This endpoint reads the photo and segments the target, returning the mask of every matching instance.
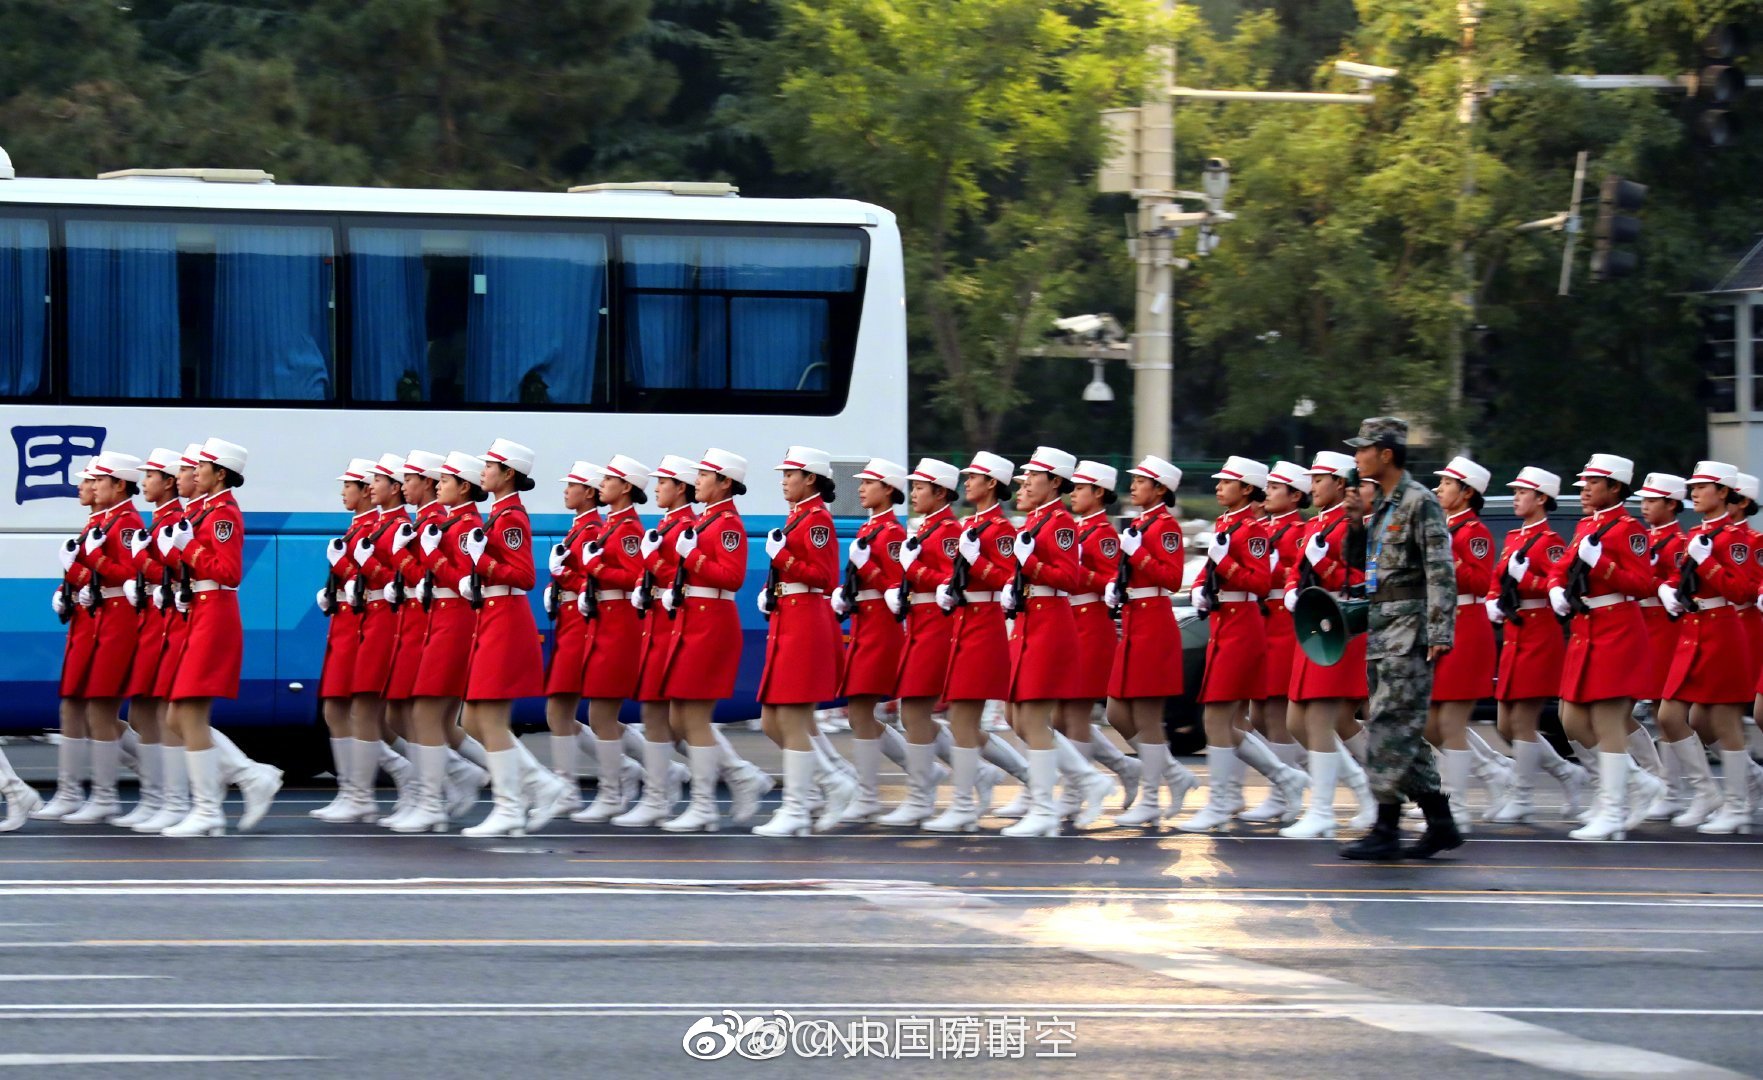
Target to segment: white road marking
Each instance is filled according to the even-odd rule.
[[[569,939],[446,939],[442,940],[358,939],[158,939],[99,939],[41,942],[0,942],[0,950],[145,949],[513,949],[691,951],[833,950],[994,952],[1001,951],[1064,951],[1061,945],[1020,942],[792,941],[741,941]],[[1267,943],[1245,941],[1220,943],[1215,947],[1237,951],[1351,952],[1414,952],[1438,950],[1464,952],[1546,951],[1551,953],[1698,954],[1707,950],[1688,947],[1634,947],[1585,945],[1515,946],[1476,944],[1442,946],[1340,942],[1314,943]],[[164,976],[101,976],[113,978],[168,978]]]
[[[79,1065],[217,1063],[254,1063],[300,1061],[320,1061],[326,1058],[303,1056],[143,1054],[135,1053],[43,1054],[0,1054],[0,1067],[23,1067]]]
[[[1613,927],[1507,927],[1492,926],[1488,927],[1426,927],[1422,930],[1435,933],[1478,933],[1575,935],[1588,933],[1658,935],[1684,936],[1687,931],[1680,927],[1617,928]],[[1763,935],[1763,929],[1710,929],[1697,927],[1687,932],[1696,937],[1714,935],[1737,936],[1750,936]]]
[[[0,974],[0,982],[30,982],[120,980],[168,980],[173,976],[157,975],[113,974]]]

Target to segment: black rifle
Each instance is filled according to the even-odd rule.
[[[1578,555],[1576,543],[1575,553],[1568,571],[1565,591],[1571,614],[1565,619],[1570,619],[1572,614],[1584,614],[1592,610],[1584,603],[1584,597],[1589,587],[1589,577],[1590,569]],[[1600,545],[1607,534],[1619,524],[1628,519],[1626,514],[1619,512],[1610,521],[1589,537],[1593,542]]]
[[[182,613],[188,618],[189,608],[194,604],[193,571],[187,560],[180,559],[180,580],[176,599],[183,604],[186,610]],[[185,519],[192,532],[213,512],[213,505],[206,505],[194,518]]]
[[[897,622],[903,624],[908,619],[910,611],[910,597],[911,587],[908,578],[908,570],[902,567],[899,589],[899,610],[893,614]],[[904,546],[916,549],[924,546],[922,531],[908,538]]]
[[[1200,580],[1200,588],[1203,596],[1207,602],[1209,611],[1216,609],[1219,595],[1218,563],[1208,558]],[[1248,519],[1240,519],[1225,530],[1222,538],[1228,540],[1241,529]]]
[[[1680,568],[1678,583],[1675,589],[1676,596],[1687,612],[1692,613],[1700,610],[1700,605],[1696,597],[1702,585],[1698,564],[1686,552]],[[1711,544],[1727,526],[1721,525],[1705,535],[1709,538]],[[1678,616],[1669,616],[1674,620]]]
[[[1292,520],[1281,526],[1278,531],[1271,535],[1268,542],[1268,549],[1270,560],[1277,556],[1279,542],[1289,530],[1301,524],[1300,520]],[[1268,604],[1264,598],[1258,602],[1263,617],[1268,614]],[[1269,590],[1278,586],[1273,583],[1271,575],[1277,572],[1277,567],[1272,567],[1270,571],[1270,583]]]
[[[1028,607],[1028,592],[1031,583],[1027,579],[1025,570],[1019,561],[1012,581],[1017,598],[1017,606],[1016,614],[1026,618]],[[1024,534],[1032,541],[1038,541],[1039,535],[1052,519],[1050,512]]]
[[[765,613],[766,621],[770,621],[777,602],[781,597],[781,574],[774,561],[768,558],[768,569],[765,592],[769,599]],[[786,523],[782,531],[786,539],[806,518],[806,514]]]
[[[89,612],[95,615],[98,611],[102,603],[101,584],[97,575],[93,573],[90,579],[88,591],[89,594],[85,606]],[[87,533],[81,542],[83,548],[86,538],[96,537],[101,545],[105,537],[105,530],[101,527]]]
[[[1122,618],[1127,598],[1127,592],[1130,587],[1131,569],[1130,557],[1122,539],[1116,562],[1116,586],[1120,604],[1110,612],[1115,620]],[[1144,536],[1135,523],[1128,526],[1126,531],[1131,532],[1141,537],[1142,544]]]
[[[854,564],[847,560],[842,584],[847,602],[850,606],[852,615],[856,613],[857,607],[856,595],[861,589],[861,577],[858,569]],[[872,546],[868,538],[860,536],[856,539],[863,547],[868,548]]]
[[[385,533],[400,524],[409,524],[409,518],[400,516],[389,520],[368,537],[369,544],[377,548],[378,541]],[[366,585],[365,580],[357,591],[356,599],[352,606],[353,610],[358,614],[363,612],[368,601],[366,593]]]
[[[1510,564],[1512,560],[1508,558],[1502,567],[1500,593],[1497,603],[1498,609],[1504,617],[1517,625],[1523,625],[1523,616],[1519,614],[1521,598],[1519,590],[1519,582],[1510,574]],[[1526,542],[1516,554],[1517,559],[1527,561],[1531,550],[1545,535],[1546,529],[1539,529],[1536,535]]]

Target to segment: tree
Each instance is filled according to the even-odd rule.
[[[914,370],[932,379],[931,401],[943,420],[957,422],[968,446],[997,445],[1003,418],[1022,400],[1023,353],[1084,274],[1074,260],[1091,236],[1092,177],[1104,147],[1096,115],[1102,108],[1139,101],[1153,69],[1146,52],[1163,24],[1151,0],[973,0],[952,4],[931,0],[805,0],[778,4],[773,41],[731,40],[726,55],[744,93],[729,113],[732,121],[763,139],[782,168],[825,177],[840,191],[882,204],[897,214],[905,245]]]

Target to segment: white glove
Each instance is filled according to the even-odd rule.
[[[129,545],[130,555],[137,558],[146,551],[152,540],[148,529],[139,529],[135,534]]]
[[[584,547],[583,556],[584,566],[588,566],[599,560],[605,554],[605,547],[599,540],[591,541]]]
[[[1285,592],[1283,598],[1284,606],[1288,613],[1294,613],[1298,602],[1298,598],[1300,594],[1300,590],[1288,588]]]
[[[84,544],[84,552],[88,555],[92,554],[101,548],[106,538],[106,531],[100,528],[96,528],[88,531]]]
[[[674,609],[674,604],[673,593],[671,589],[665,589],[660,592],[660,596],[663,608],[670,614]]]
[[[1123,599],[1117,581],[1110,581],[1105,584],[1103,592],[1103,601],[1110,610],[1118,610],[1122,605]]]
[[[775,528],[766,535],[765,549],[768,560],[775,560],[776,556],[783,550],[786,544],[786,536],[782,529]]]
[[[181,552],[186,549],[193,538],[193,530],[188,520],[183,520],[177,523],[173,537],[174,546]]]
[[[644,613],[650,605],[650,594],[648,589],[639,585],[629,593],[629,600],[634,610]]]
[[[675,553],[682,560],[691,554],[697,548],[697,537],[695,528],[687,527],[681,531],[675,542]]]
[[[1005,583],[1001,591],[1000,598],[1002,609],[1007,613],[1014,613],[1020,608],[1021,596],[1014,580]]]
[[[474,603],[482,599],[481,585],[475,577],[469,574],[462,577],[457,590],[463,599]]]
[[[903,545],[899,562],[902,571],[909,569],[918,559],[923,549],[922,545],[917,536],[912,536],[907,539]]]
[[[901,613],[903,600],[901,588],[897,587],[887,589],[884,593],[884,600],[890,612],[896,616]]]
[[[389,604],[395,603],[396,593],[396,583],[395,581],[386,585],[381,591],[381,598]]]
[[[564,571],[568,555],[568,548],[563,544],[559,543],[552,546],[548,559],[548,569],[550,574],[557,575]]]
[[[981,552],[980,535],[977,527],[962,532],[958,545],[960,557],[970,565],[978,564]]]
[[[578,594],[574,603],[580,615],[585,618],[589,615],[589,592],[585,589]]]
[[[466,538],[464,548],[470,560],[475,564],[481,559],[487,549],[487,535],[481,527],[472,529]]]
[[[326,549],[326,555],[329,565],[334,566],[345,556],[347,547],[345,540],[339,537],[330,541]]]
[[[357,564],[365,564],[373,558],[374,546],[370,537],[364,536],[356,541],[351,552],[352,557]]]
[[[1224,533],[1214,534],[1208,546],[1208,557],[1212,563],[1220,563],[1227,555],[1230,549],[1230,537]]]
[[[444,530],[438,524],[430,523],[423,530],[421,536],[421,549],[425,557],[432,556],[439,545],[444,534]]]
[[[167,525],[160,530],[158,544],[162,558],[168,557],[175,546],[174,539],[174,526]]]
[[[660,532],[656,529],[651,528],[645,532],[640,544],[640,553],[645,560],[660,549],[662,541]]]
[[[1192,590],[1190,596],[1192,605],[1196,611],[1202,614],[1206,614],[1212,609],[1205,595],[1203,588],[1196,585]]]
[[[56,588],[52,594],[52,608],[59,619],[66,612],[66,602],[63,590]]]
[[[1320,532],[1312,535],[1305,548],[1305,559],[1315,568],[1329,556],[1330,550],[1329,545]]]
[[[1698,566],[1705,562],[1712,555],[1713,547],[1712,541],[1709,535],[1705,534],[1696,537],[1689,542],[1687,549],[1688,554]],[[88,553],[91,549],[88,541]]]
[[[770,591],[762,588],[756,596],[756,600],[757,606],[762,615],[768,616],[773,612],[770,603],[772,597]]]
[[[1490,599],[1485,601],[1484,605],[1490,622],[1496,625],[1500,625],[1505,619],[1505,614],[1501,609],[1497,600]]]
[[[154,607],[159,610],[163,610],[165,602],[165,589],[154,587],[151,593]]]
[[[59,557],[64,572],[72,568],[80,549],[80,541],[76,538],[70,538],[64,542],[59,551]]]
[[[1119,536],[1120,549],[1130,557],[1139,551],[1143,543],[1143,533],[1134,526],[1128,526]]]
[[[323,615],[329,616],[333,612],[335,605],[334,598],[328,595],[328,590],[321,588],[316,593],[316,605]]]
[[[1024,565],[1033,555],[1036,548],[1036,541],[1035,537],[1026,532],[1017,534],[1013,540],[1013,554],[1019,565]]]
[[[1280,561],[1280,557],[1277,550],[1272,550],[1269,554],[1269,561],[1270,571],[1277,571]]]
[[[82,585],[78,591],[76,599],[79,607],[87,607],[91,604],[93,597],[92,587],[89,585]]]
[[[187,614],[190,610],[191,605],[190,601],[186,600],[181,589],[173,592],[173,604],[176,611],[183,614]]]
[[[1564,587],[1556,586],[1549,589],[1549,599],[1551,608],[1558,616],[1565,617],[1569,616],[1572,610],[1567,599]]]
[[[122,586],[125,598],[131,606],[138,606],[140,598],[140,588],[138,579],[131,578],[125,581]]]
[[[343,597],[345,603],[352,607],[356,605],[361,595],[361,578],[352,576],[345,584]]]
[[[416,531],[413,524],[407,521],[399,524],[394,531],[392,546],[393,550],[405,550],[416,537]]]
[[[940,609],[946,613],[952,611],[955,606],[954,596],[949,583],[939,584],[936,590],[936,602]]]
[[[850,565],[861,570],[870,561],[871,555],[869,540],[865,538],[855,538],[848,547],[847,555]]]
[[[416,591],[416,598],[420,604],[430,604],[433,600],[433,584],[426,574],[418,583]]]
[[[1577,551],[1578,558],[1586,564],[1588,568],[1595,569],[1601,559],[1603,548],[1601,542],[1596,541],[1589,535],[1580,540]]]
[[[1507,568],[1508,575],[1517,581],[1521,581],[1530,572],[1530,561],[1516,552],[1508,559]]]
[[[1685,613],[1686,607],[1677,596],[1675,588],[1668,584],[1661,584],[1658,589],[1657,594],[1665,610],[1672,616],[1680,616]]]
[[[837,617],[842,618],[850,613],[852,606],[846,596],[843,584],[833,590],[830,599],[830,603],[833,611]]]

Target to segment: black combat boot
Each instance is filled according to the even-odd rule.
[[[1375,861],[1399,861],[1403,856],[1400,840],[1401,803],[1379,802],[1377,820],[1371,831],[1355,842],[1342,846],[1339,851],[1341,857],[1349,859]]]
[[[1463,840],[1455,822],[1447,796],[1440,792],[1420,796],[1417,800],[1425,816],[1425,830],[1415,842],[1405,847],[1403,853],[1405,857],[1422,859],[1429,858],[1436,853],[1461,847]]]

